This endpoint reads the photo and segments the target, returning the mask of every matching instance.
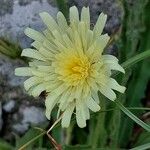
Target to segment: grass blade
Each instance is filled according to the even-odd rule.
[[[136,147],[129,150],[146,150],[150,148],[150,143],[149,143],[139,146]]]
[[[135,56],[134,56],[123,63],[122,62],[122,67],[125,69],[130,67],[135,64],[149,57],[150,57],[150,50],[147,50],[143,52],[139,54],[138,54]]]
[[[139,125],[143,128],[149,132],[150,132],[150,126],[149,125],[145,123],[137,117],[130,111],[122,105],[119,101],[115,101],[115,102],[120,109],[129,117]]]

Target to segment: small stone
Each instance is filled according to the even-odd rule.
[[[25,79],[26,78],[22,77],[15,76],[14,72],[15,68],[17,68],[19,66],[25,66],[25,63],[22,61],[18,59],[14,60],[7,57],[3,55],[1,55],[0,58],[0,75],[5,76],[5,77],[7,81],[4,81],[11,86],[15,87],[19,86],[23,86],[23,81],[24,83]]]
[[[10,100],[3,105],[3,110],[8,113],[11,113],[13,110],[15,106],[15,101],[14,100]]]
[[[13,115],[13,119],[15,123],[12,125],[12,129],[13,131],[19,133],[17,134],[22,134],[26,132],[32,124],[35,125],[41,125],[41,124],[46,122],[47,120],[44,114],[44,109],[40,108],[41,107],[31,106],[26,106],[22,105],[21,107],[20,105],[19,112],[17,112],[17,113]]]
[[[30,27],[35,29],[39,31],[43,29],[44,28],[44,24],[41,20],[38,14],[41,12],[46,11],[51,15],[55,17],[58,10],[58,9],[50,4],[48,1],[52,2],[52,0],[14,0],[16,1],[11,0],[4,0],[8,3],[4,2],[1,2],[0,0],[0,21],[1,19],[0,28],[0,37],[4,37],[13,42],[19,43],[20,46],[24,48],[31,45],[30,44],[31,40],[25,36],[24,31],[24,30],[26,27]]]
[[[46,121],[46,117],[45,117],[43,109],[33,106],[29,107],[27,107],[23,110],[22,114],[23,112],[23,118],[22,123],[38,124],[39,124]]]
[[[29,124],[24,123],[26,124],[18,123],[12,126],[13,130],[14,130],[19,133],[21,134],[25,133],[28,129],[29,128]]]

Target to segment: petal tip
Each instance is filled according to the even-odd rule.
[[[41,17],[45,15],[49,15],[49,13],[48,13],[44,11],[45,12],[40,12],[39,15]]]
[[[46,110],[45,115],[48,120],[50,120],[50,115]]]
[[[27,27],[26,29],[25,27],[24,34],[27,35],[28,35],[29,31],[30,33],[31,28]]]
[[[18,71],[19,73],[18,69],[20,68],[16,68],[14,71],[14,73],[17,77],[18,75]]]

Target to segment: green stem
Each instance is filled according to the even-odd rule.
[[[74,126],[74,122],[73,124],[69,124],[71,125],[66,129],[66,134],[65,145],[69,145],[71,142],[72,137],[72,133]]]
[[[96,148],[99,144],[100,147],[104,147],[105,146],[106,138],[106,131],[104,126],[105,118],[105,113],[100,113],[97,117],[97,121],[95,129],[93,135],[94,138],[92,140],[92,148]],[[105,98],[101,96],[100,95],[101,107],[104,108],[105,108]]]

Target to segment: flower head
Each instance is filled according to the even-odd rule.
[[[68,24],[64,16],[61,12],[58,12],[56,22],[47,12],[40,13],[40,15],[47,28],[41,33],[32,29],[27,28],[24,33],[35,41],[31,45],[35,48],[28,48],[23,50],[22,55],[33,59],[29,63],[29,67],[17,68],[15,71],[16,75],[25,76],[30,76],[30,78],[25,81],[24,84],[25,89],[33,96],[39,96],[42,91],[46,91],[47,95],[45,103],[46,107],[46,117],[50,119],[52,109],[53,109],[56,104],[58,107],[58,112],[63,112],[62,119],[62,127],[69,127],[71,117],[74,111],[75,111],[77,123],[80,127],[86,127],[86,120],[90,118],[89,110],[96,112],[100,110],[98,94],[96,93],[99,91],[109,99],[113,101],[116,99],[116,95],[113,90],[116,90],[122,93],[125,91],[125,87],[119,85],[111,76],[111,71],[116,70],[124,73],[124,69],[118,64],[118,59],[111,55],[103,55],[102,53],[107,44],[109,40],[109,36],[107,34],[101,35],[103,29],[106,22],[107,16],[101,13],[92,31],[90,28],[90,19],[89,8],[82,8],[80,20],[77,8],[74,6],[70,8],[70,24]]]

